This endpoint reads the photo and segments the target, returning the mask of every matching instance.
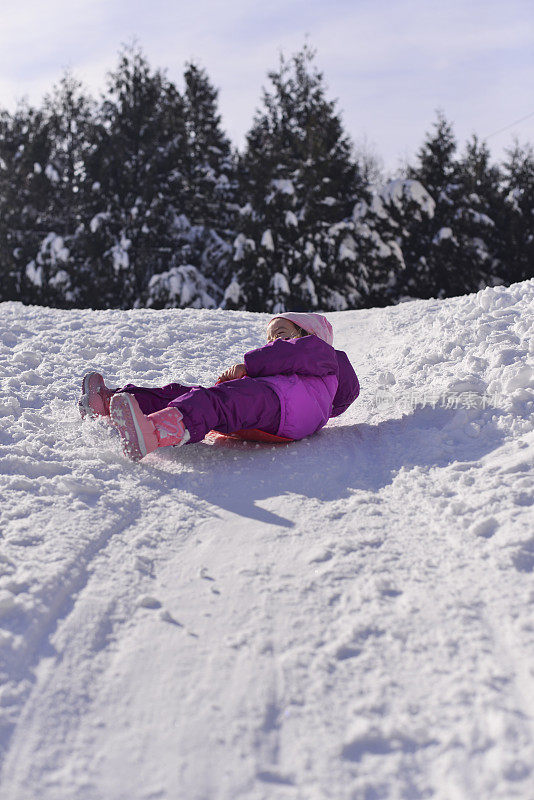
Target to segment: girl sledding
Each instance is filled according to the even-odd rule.
[[[244,438],[252,438],[250,431],[291,440],[303,439],[321,429],[329,419],[344,412],[360,393],[358,379],[345,353],[334,349],[332,327],[323,315],[312,313],[287,312],[273,317],[267,328],[267,344],[245,354],[243,363],[234,365],[221,374],[216,384],[210,387],[186,386],[174,383],[158,388],[139,387],[129,383],[120,389],[109,389],[99,373],[93,372],[84,376],[79,407],[83,417],[109,416],[121,436],[125,454],[136,462],[160,447],[200,442],[210,430],[229,435],[242,431]]]

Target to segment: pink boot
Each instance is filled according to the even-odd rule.
[[[109,416],[110,399],[114,392],[106,387],[102,375],[96,372],[92,372],[85,375],[82,381],[82,395],[78,404],[82,419],[88,415],[92,417],[101,416]]]
[[[161,446],[186,444],[190,437],[182,420],[182,415],[178,409],[169,407],[148,416],[143,414],[134,396],[128,393],[118,393],[112,397],[110,405],[110,414],[112,422],[118,430],[123,440],[123,448],[126,455],[134,461],[138,461]]]

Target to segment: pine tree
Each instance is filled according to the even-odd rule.
[[[186,204],[184,212],[193,225],[197,227],[202,252],[195,262],[209,280],[225,283],[229,276],[229,263],[232,253],[231,244],[235,237],[235,223],[238,206],[236,171],[236,155],[232,149],[230,141],[222,128],[218,105],[218,92],[211,83],[205,70],[191,62],[186,65],[185,74],[184,109],[187,141],[186,180]]]
[[[86,162],[93,137],[93,127],[96,110],[94,101],[85,91],[81,83],[67,70],[58,84],[53,89],[52,94],[44,98],[44,110],[52,145],[49,162],[56,174],[54,202],[49,212],[51,222],[64,236],[71,237],[80,224],[82,208],[81,197],[86,175]]]
[[[340,117],[335,110],[335,102],[327,100],[323,77],[314,64],[315,53],[306,46],[288,61],[281,57],[279,69],[269,73],[272,89],[263,93],[263,106],[256,114],[239,167],[240,186],[245,204],[240,215],[234,256],[235,274],[226,295],[226,306],[280,312],[287,308],[311,308],[338,309],[347,306],[347,273],[351,275],[354,265],[338,256],[346,231],[340,229],[349,217],[355,202],[362,195],[362,182],[352,154],[352,146],[343,129]]]
[[[179,210],[186,205],[185,172],[187,148],[183,100],[175,86],[159,71],[152,72],[144,56],[136,46],[128,46],[121,53],[117,69],[110,75],[87,173],[87,193],[92,192],[91,216],[86,233],[91,240],[91,254],[87,262],[94,276],[88,296],[92,305],[131,307],[143,303],[152,276],[171,267],[176,256],[175,240],[185,228],[179,218]]]
[[[531,145],[521,146],[517,140],[507,152],[507,159],[503,166],[504,178],[502,187],[503,209],[501,267],[500,276],[506,284],[534,277],[534,151]]]
[[[83,272],[83,221],[87,212],[85,191],[86,179],[86,162],[89,156],[94,124],[95,104],[82,85],[68,70],[44,101],[43,111],[50,143],[49,157],[44,172],[49,181],[48,199],[43,224],[47,229],[42,237],[34,261],[34,267],[41,273],[40,302],[55,306],[67,306],[78,305],[84,300],[86,277]]]
[[[407,249],[419,254],[417,260],[406,262],[406,276],[405,287],[408,294],[419,297],[448,296],[461,293],[461,281],[457,266],[460,243],[455,234],[454,218],[460,191],[457,166],[454,156],[457,146],[452,127],[445,118],[442,112],[438,112],[433,132],[429,134],[419,152],[417,166],[408,168],[408,178],[416,180],[425,187],[435,203],[433,218],[408,224],[406,228]],[[414,240],[419,241],[419,246],[414,246]]]
[[[423,297],[447,297],[475,291],[494,281],[499,266],[496,256],[498,238],[496,222],[499,212],[499,171],[490,164],[490,155],[487,147],[474,136],[467,146],[463,157],[455,159],[456,143],[452,127],[439,111],[437,121],[418,154],[418,165],[408,169],[409,178],[418,180],[428,191],[435,202],[434,216],[406,226],[406,238],[403,244],[407,269],[405,290],[409,295]]]
[[[436,201],[440,200],[440,193],[445,192],[453,185],[456,174],[454,156],[457,149],[457,145],[452,126],[446,119],[441,109],[437,114],[437,119],[433,126],[435,131],[429,134],[417,155],[419,165],[408,169],[408,177],[419,181]]]
[[[35,261],[42,235],[47,233],[47,213],[53,174],[49,168],[51,145],[49,131],[43,112],[21,102],[13,114],[3,111],[0,115],[0,273],[1,277],[0,296],[3,300],[16,299],[25,302],[40,302],[46,283],[46,277]]]
[[[185,86],[184,101],[184,109],[188,148],[187,171],[187,198],[186,213],[195,224],[200,224],[222,231],[226,229],[235,209],[232,204],[236,200],[232,195],[232,189],[235,194],[235,166],[231,143],[221,127],[221,117],[218,111],[218,92],[211,84],[205,70],[193,63],[188,63],[184,75]]]
[[[458,271],[463,278],[462,292],[472,292],[494,283],[500,270],[499,260],[500,240],[498,225],[502,212],[502,204],[500,187],[501,175],[499,168],[490,163],[490,153],[488,147],[474,135],[467,144],[464,156],[458,162],[458,179],[460,190],[454,217],[455,233],[460,244],[456,265]]]
[[[412,179],[396,179],[373,189],[369,201],[362,201],[356,205],[353,215],[356,242],[355,255],[359,268],[360,304],[368,307],[384,306],[397,301],[406,291],[406,263],[418,263],[422,256],[420,239],[417,235],[418,228],[429,225],[434,215],[435,203],[421,183]]]

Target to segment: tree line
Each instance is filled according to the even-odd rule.
[[[106,91],[97,103],[68,71],[37,109],[22,100],[14,112],[0,111],[0,299],[67,308],[202,307],[274,312],[286,310],[337,310],[387,305],[411,297],[448,297],[532,277],[534,260],[534,153],[530,145],[513,144],[503,164],[492,163],[488,146],[474,135],[460,154],[451,124],[441,111],[413,161],[388,181],[381,176],[375,159],[353,147],[334,101],[328,98],[323,75],[316,67],[314,50],[306,46],[273,70],[241,152],[233,147],[222,126],[217,93],[205,70],[195,63],[186,64],[182,91],[160,70],[153,70],[137,45],[122,49],[115,70],[109,74]]]

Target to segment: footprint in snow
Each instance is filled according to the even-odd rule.
[[[208,574],[208,571],[206,567],[202,567],[199,572],[200,577],[204,580],[211,581],[215,582],[215,579]]]
[[[333,551],[328,547],[324,547],[316,550],[311,553],[308,560],[310,564],[316,563],[320,563],[325,562],[329,560],[333,557]]]
[[[515,553],[512,557],[512,563],[518,572],[529,573],[534,572],[534,538],[524,542]]]
[[[137,602],[137,606],[149,609],[158,609],[162,606],[161,602],[154,597],[149,595],[144,595],[139,597]]]
[[[143,574],[153,577],[154,569],[154,564],[152,560],[144,556],[140,555],[136,555],[134,562],[134,566],[136,570]]]
[[[215,578],[209,575],[206,567],[201,567],[199,574],[202,579],[211,582],[215,582]],[[219,595],[222,593],[218,589],[212,586],[211,589],[212,594]]]
[[[476,536],[488,539],[492,537],[500,526],[494,516],[490,516],[474,523],[471,528],[471,532]]]
[[[421,749],[438,743],[431,739],[420,741],[411,736],[399,731],[386,732],[371,726],[367,729],[349,736],[341,751],[341,755],[343,759],[358,763],[367,755],[388,755],[395,752],[414,753]]]
[[[337,660],[342,661],[357,657],[362,653],[367,640],[374,637],[377,638],[382,636],[385,632],[381,629],[373,627],[366,627],[354,631],[350,639],[340,642],[334,650],[334,654]]]
[[[182,628],[185,626],[180,622],[170,614],[170,612],[163,608],[160,612],[159,616],[161,620]]]

